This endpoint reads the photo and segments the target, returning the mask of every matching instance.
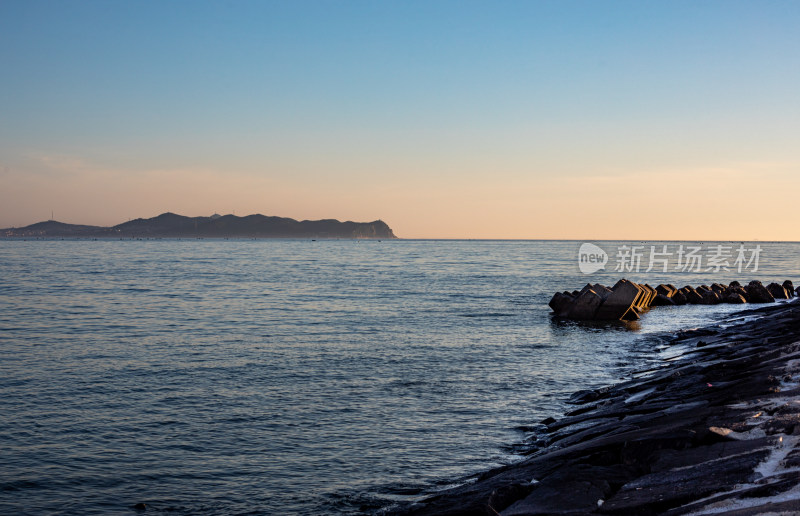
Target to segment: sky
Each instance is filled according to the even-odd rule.
[[[169,211],[189,216],[258,213],[303,219],[384,220],[402,238],[800,240],[800,30],[800,1],[775,1],[374,1],[0,0],[0,227],[18,227],[51,218],[68,223],[109,225]]]

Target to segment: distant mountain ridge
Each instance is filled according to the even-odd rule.
[[[389,226],[381,220],[366,222],[339,221],[335,219],[311,220],[299,221],[289,218],[257,214],[240,217],[233,215],[214,215],[207,217],[189,217],[167,212],[152,218],[146,219],[139,218],[110,227],[68,224],[52,220],[37,223],[21,228],[8,228],[0,230],[0,236],[11,237],[87,237],[134,238],[151,237],[174,238],[206,237],[213,238],[326,238],[373,239],[390,239],[397,238]]]

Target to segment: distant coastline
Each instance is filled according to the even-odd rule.
[[[0,236],[13,238],[18,237],[124,238],[328,238],[361,239],[397,239],[390,227],[383,221],[364,222],[340,221],[333,219],[299,221],[289,218],[257,214],[240,217],[233,215],[214,215],[206,217],[189,217],[168,212],[148,219],[139,218],[110,227],[70,224],[52,220],[36,223],[25,227],[0,229]]]

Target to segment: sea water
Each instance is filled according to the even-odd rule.
[[[622,276],[640,282],[700,285],[713,282],[798,279],[800,243],[763,243],[758,270],[683,271],[603,270],[584,276],[577,265],[580,242],[522,241],[190,240],[0,240],[0,514],[130,514],[139,502],[155,514],[375,514],[395,503],[415,499],[496,466],[521,459],[542,418],[563,414],[567,397],[576,390],[606,385],[663,362],[669,332],[711,323],[742,307],[733,305],[656,308],[634,324],[583,324],[553,320],[547,304],[554,291],[579,289],[588,281],[611,285]],[[607,252],[633,243],[604,242]]]

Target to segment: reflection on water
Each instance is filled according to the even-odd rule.
[[[577,331],[594,332],[592,331],[600,332],[629,331],[636,332],[642,329],[640,321],[576,321],[560,318],[551,314],[550,321],[554,329],[560,331],[562,335]],[[554,336],[560,335],[555,331],[554,331]]]
[[[701,325],[741,308],[730,305],[663,307],[651,310],[634,323],[584,323],[553,320],[547,303],[554,291],[580,288],[588,281],[614,284],[619,274],[606,270],[587,278],[577,268],[577,242],[341,241],[0,241],[0,444],[2,451],[0,513],[127,514],[136,502],[179,514],[289,513],[293,514],[362,513],[513,460],[538,420],[562,413],[565,399],[576,390],[603,385],[660,362],[663,332]],[[758,276],[744,278],[692,274],[630,277],[632,281],[697,285],[717,281],[760,279],[769,281],[796,277],[797,244],[765,244]]]

